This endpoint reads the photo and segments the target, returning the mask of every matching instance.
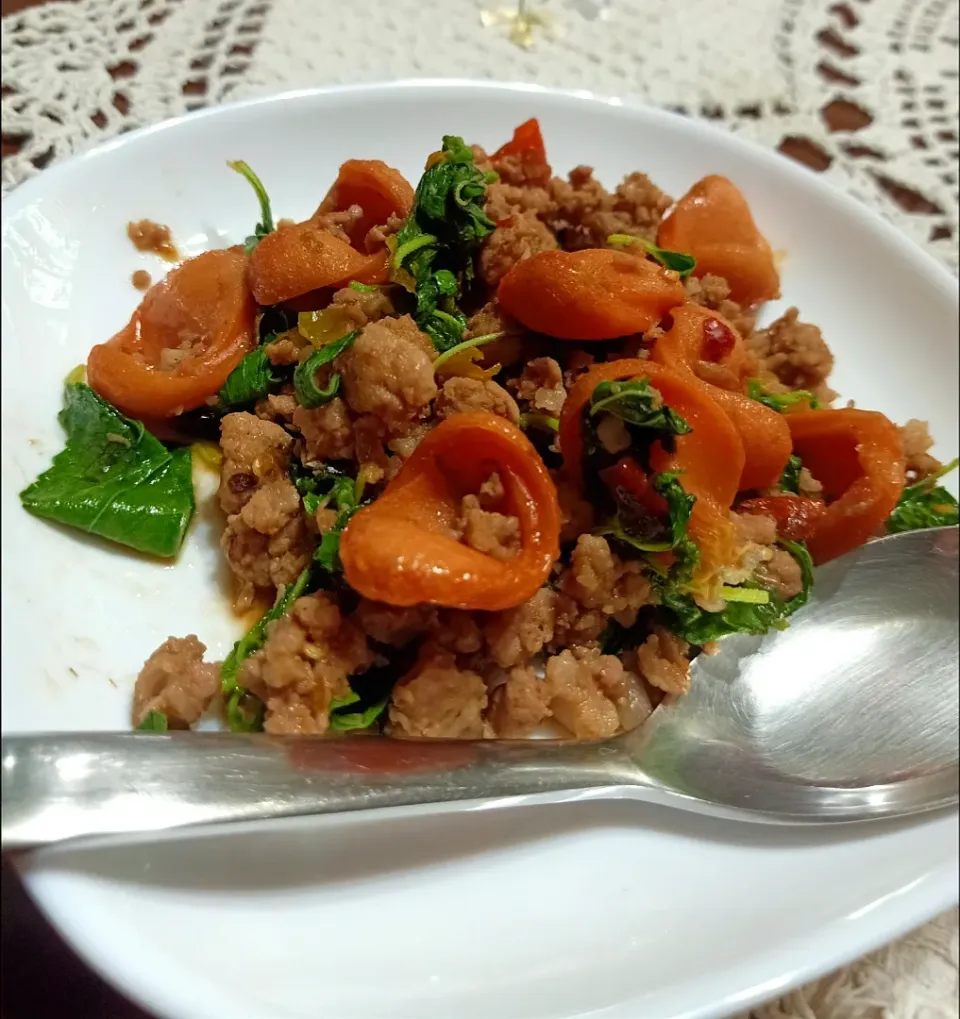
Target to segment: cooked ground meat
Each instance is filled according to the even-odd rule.
[[[494,171],[505,184],[523,187],[534,187],[546,184],[550,176],[550,168],[545,163],[526,160],[522,156],[508,155],[499,157],[492,157],[491,164]]]
[[[762,514],[750,514],[745,513],[732,515],[738,538],[745,543],[753,543],[763,545],[770,545],[776,541],[777,533],[777,524],[775,518]]]
[[[497,512],[490,512],[482,508],[478,495],[468,494],[462,500],[460,520],[457,529],[463,543],[496,559],[509,559],[516,555],[519,549],[520,533],[518,517]]]
[[[414,669],[398,683],[393,692],[389,713],[388,730],[392,736],[413,737],[479,739],[490,733],[483,716],[488,702],[487,688],[479,674],[459,669],[452,654],[436,649],[425,653]]]
[[[269,624],[266,644],[243,664],[239,678],[240,684],[262,699],[266,706],[265,731],[276,734],[322,734],[328,727],[331,700],[349,693],[348,676],[364,671],[373,663],[373,657],[361,627],[343,616],[334,601],[323,592],[298,599],[287,616]]]
[[[478,271],[482,280],[491,288],[497,286],[505,274],[518,262],[540,252],[556,249],[558,245],[554,233],[532,212],[514,212],[498,226],[485,241],[478,260]]]
[[[156,254],[168,261],[177,261],[179,257],[178,251],[173,243],[171,230],[168,226],[156,223],[148,219],[144,219],[136,222],[131,221],[127,225],[127,235],[138,251]]]
[[[823,339],[820,328],[800,321],[797,308],[791,308],[768,328],[759,330],[748,340],[748,347],[756,355],[762,368],[774,375],[782,383],[790,389],[806,389],[819,393],[823,388],[834,364],[833,356]]]
[[[432,364],[434,350],[430,341],[409,316],[375,321],[365,327],[350,349],[340,356],[336,363],[342,372],[342,384],[347,405],[356,413],[373,415],[382,422],[389,434],[403,432],[427,410],[437,391]]]
[[[900,430],[905,456],[907,481],[911,483],[936,473],[943,465],[928,452],[934,444],[927,423],[917,419],[910,419]]]
[[[293,393],[281,393],[279,394],[270,394],[264,399],[258,402],[255,407],[256,416],[264,420],[283,425],[290,423],[299,405]]]
[[[151,274],[145,270],[136,270],[131,277],[132,286],[139,291],[146,291],[150,287],[152,280]]]
[[[376,484],[385,476],[390,465],[390,461],[385,448],[385,443],[387,427],[381,419],[373,415],[364,415],[354,422],[355,455],[359,468],[358,474],[362,474],[366,483]]]
[[[567,357],[563,378],[564,384],[567,389],[571,389],[579,377],[587,371],[595,362],[594,355],[582,349],[574,349]]]
[[[266,589],[293,582],[305,566],[311,553],[308,534],[299,496],[288,475],[293,438],[278,425],[247,413],[226,414],[221,423],[221,447],[223,452],[219,497],[221,508],[229,515],[220,541],[229,564],[240,583],[236,601],[239,608],[251,604],[256,589]]]
[[[302,434],[304,442],[303,461],[351,460],[354,455],[353,427],[346,405],[338,396],[317,408],[309,409],[297,405],[292,415],[292,425]]]
[[[438,395],[435,407],[436,416],[442,420],[456,413],[479,411],[488,411],[505,418],[514,424],[518,424],[520,419],[519,410],[515,401],[506,390],[491,380],[480,380],[463,377],[453,377],[445,381]]]
[[[311,217],[311,221],[321,229],[333,235],[346,244],[351,244],[349,229],[364,217],[364,210],[358,205],[352,205],[345,210],[320,212],[319,210]]]
[[[798,485],[799,495],[810,498],[821,497],[823,490],[823,486],[811,473],[805,466],[799,472]]]
[[[570,567],[563,572],[557,587],[584,608],[600,610],[604,615],[613,617],[624,626],[632,625],[639,609],[653,602],[653,593],[648,579],[642,571],[640,563],[633,560],[621,560],[611,549],[604,537],[583,533],[572,553]]]
[[[407,608],[361,599],[354,614],[355,619],[367,635],[374,641],[397,647],[402,646],[427,632],[436,623],[436,611],[432,606],[420,605]]]
[[[773,549],[771,558],[760,565],[755,574],[757,580],[783,600],[791,599],[803,590],[803,579],[801,567],[796,558],[784,549]]]
[[[400,463],[409,458],[423,439],[429,432],[433,426],[429,424],[420,423],[415,425],[406,433],[392,438],[387,442],[387,447],[396,457]]]
[[[437,644],[445,650],[454,652],[459,655],[472,655],[482,648],[484,640],[480,625],[475,614],[471,612],[452,609],[440,609],[437,614],[433,637]]]
[[[521,738],[530,734],[537,726],[550,717],[551,684],[530,668],[518,667],[511,670],[505,682],[495,687],[490,695],[490,707],[487,718],[496,736],[503,738]]]
[[[515,214],[532,213],[542,219],[547,219],[556,213],[557,207],[546,188],[538,186],[521,186],[501,181],[489,186],[487,190],[486,213],[495,223],[501,224]]]
[[[727,283],[723,278],[711,274],[707,274],[702,277],[689,276],[683,281],[689,302],[719,312],[745,339],[753,333],[756,317],[755,312],[729,299],[730,289]]]
[[[550,709],[554,718],[578,739],[590,739],[607,737],[615,734],[620,728],[620,713],[611,693],[625,681],[622,663],[615,657],[601,654],[594,649],[574,648],[549,658],[546,667],[546,678],[550,688]]]
[[[221,421],[221,443],[222,457],[219,497],[221,507],[226,514],[238,513],[262,484],[274,481],[288,476],[293,439],[282,427],[248,413],[239,412],[225,415]]]
[[[690,645],[661,626],[655,626],[653,632],[637,650],[637,661],[644,679],[650,684],[668,694],[680,695],[686,693],[690,684],[688,650]]]
[[[236,601],[238,609],[249,606],[257,589],[267,589],[293,583],[309,561],[312,550],[299,496],[291,482],[280,481],[261,488],[240,513],[229,516],[220,542],[232,571],[240,583]]]
[[[395,314],[396,310],[387,289],[379,287],[372,291],[359,291],[349,286],[336,291],[329,307],[337,309],[344,314],[349,329],[361,329],[369,324]]]
[[[557,594],[549,588],[541,588],[534,597],[516,608],[492,614],[483,627],[491,658],[503,669],[522,664],[540,652],[553,639],[556,617]]]
[[[372,226],[363,239],[366,252],[371,253],[383,248],[389,237],[399,231],[405,221],[400,217],[392,213],[385,224]]]
[[[310,354],[313,349],[307,341],[295,330],[291,330],[282,334],[274,340],[266,344],[264,348],[268,359],[272,365],[281,366],[289,366],[296,365]]]
[[[555,177],[549,182],[548,191],[558,210],[549,216],[548,222],[566,251],[609,246],[607,239],[611,234],[629,234],[655,241],[657,227],[673,201],[642,174],[631,174],[619,185],[614,194],[609,193],[594,177],[591,167],[581,166],[571,171],[567,181]]]
[[[612,454],[620,453],[630,448],[632,440],[624,422],[620,417],[610,414],[601,414],[597,423],[596,430],[597,437],[606,451]]]
[[[194,634],[184,638],[169,637],[146,661],[136,681],[133,700],[133,726],[138,726],[151,711],[164,713],[171,728],[185,728],[199,719],[207,709],[220,686],[220,669],[218,664],[203,663],[203,655],[206,648]]]
[[[516,394],[518,401],[525,403],[531,411],[538,411],[558,418],[566,398],[562,371],[558,362],[551,357],[539,357],[528,362],[515,385]]]

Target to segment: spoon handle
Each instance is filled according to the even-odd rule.
[[[4,736],[2,742],[2,850],[25,849],[79,837],[165,831],[187,826],[461,800],[512,797],[627,785],[647,789],[659,800],[671,792],[645,776],[619,741],[580,744],[555,741],[408,741],[369,736],[326,738],[206,733],[80,733],[72,734]]]

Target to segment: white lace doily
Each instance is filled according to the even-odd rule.
[[[481,28],[477,0],[74,0],[47,4],[4,19],[2,38],[3,189],[7,190],[48,165],[123,131],[213,103],[299,87],[417,77],[448,77],[523,80],[633,98],[709,119],[801,160],[880,213],[956,270],[958,247],[958,0],[696,0],[540,0],[540,9],[554,14],[554,31],[539,34],[532,49],[520,51],[500,27]],[[957,910],[894,945],[754,1013],[757,1019],[958,1019]]]
[[[714,0],[530,0],[556,15],[558,38],[542,33],[531,51],[520,51],[500,28],[480,28],[477,0],[444,0],[442,6],[417,0],[80,0],[50,3],[4,20],[2,47],[4,148],[20,142],[20,152],[3,160],[3,186],[8,189],[45,165],[121,131],[229,98],[330,83],[444,76],[523,80],[633,97],[715,121],[819,168],[830,180],[880,212],[956,270],[958,242],[958,0],[738,0],[736,7]]]

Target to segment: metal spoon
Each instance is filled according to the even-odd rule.
[[[2,738],[2,849],[28,848],[83,836],[143,834],[205,824],[460,800],[544,796],[552,800],[584,794],[635,799],[721,817],[775,823],[846,822],[924,812],[958,802],[958,531],[955,527],[902,534],[874,542],[817,571],[814,596],[787,629],[759,638],[736,635],[722,640],[719,653],[694,660],[691,693],[658,709],[641,729],[600,742],[522,741],[402,741],[376,737],[292,738],[211,733],[18,735]]]

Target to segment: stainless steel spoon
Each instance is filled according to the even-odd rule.
[[[2,849],[28,848],[83,836],[132,835],[206,824],[461,800],[546,795],[553,801],[594,789],[593,795],[633,799],[728,818],[777,823],[849,822],[929,811],[958,802],[958,531],[955,527],[902,534],[877,541],[817,571],[814,596],[786,630],[758,638],[737,635],[722,640],[719,653],[694,660],[691,693],[659,708],[640,730],[589,744],[542,740],[506,742],[404,741],[375,737],[293,738],[211,733],[18,735],[2,739]]]

